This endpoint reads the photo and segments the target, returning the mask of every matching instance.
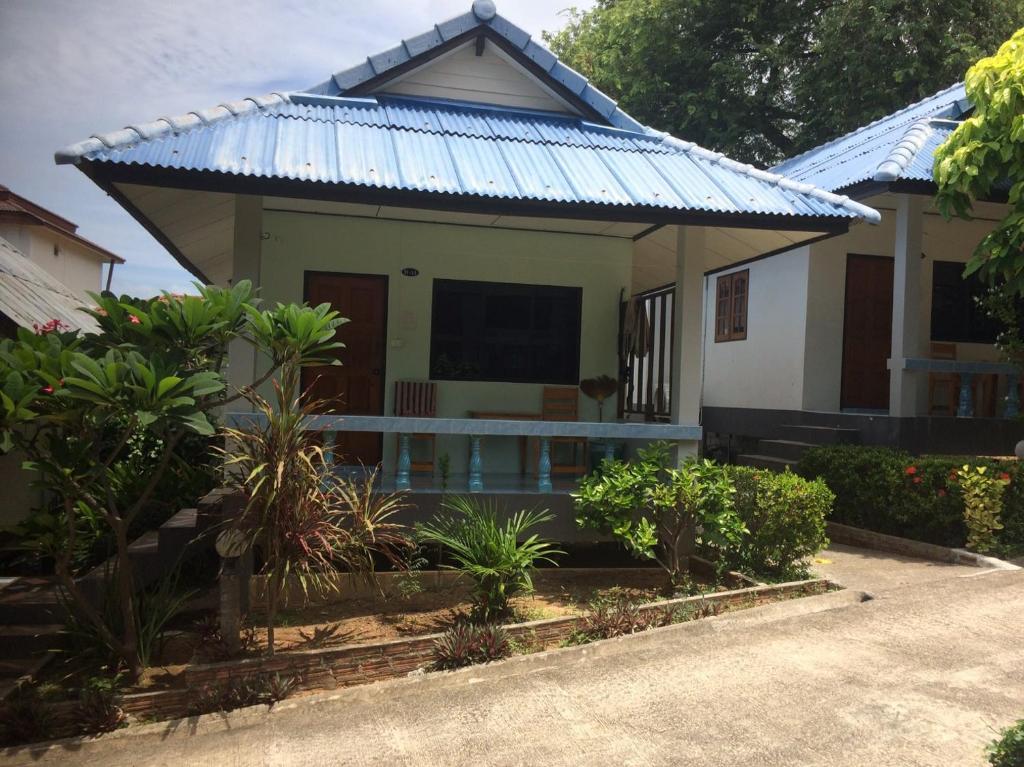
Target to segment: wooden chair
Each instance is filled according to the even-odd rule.
[[[401,417],[415,417],[432,418],[437,416],[437,384],[429,381],[396,381],[395,388],[394,415]],[[434,472],[436,453],[436,434],[410,434],[413,444],[417,441],[429,442],[430,456],[429,461],[417,461],[414,454],[410,469],[415,472]],[[396,443],[396,454],[399,447]]]
[[[928,415],[944,415],[955,416],[957,413],[960,383],[959,376],[953,373],[930,373],[928,379]],[[930,348],[930,358],[938,360],[957,360],[956,344],[948,343],[932,342]]]
[[[587,439],[583,437],[552,437],[550,441],[551,447],[551,474],[586,474]],[[543,392],[541,419],[545,421],[559,421],[574,422],[579,420],[579,387],[544,387]],[[570,463],[559,463],[557,449],[558,445],[570,445],[572,449],[572,459]]]

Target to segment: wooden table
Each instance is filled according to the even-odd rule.
[[[489,411],[469,411],[469,415],[470,419],[501,420],[538,421],[542,419],[541,413],[515,412]],[[520,470],[520,475],[525,477],[526,471],[526,460],[528,444],[528,436],[519,436]]]

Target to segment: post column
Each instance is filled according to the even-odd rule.
[[[923,196],[903,194],[897,196],[894,265],[889,414],[894,417],[911,417],[918,413],[918,379],[921,375],[905,371],[903,362],[905,358],[922,356],[921,282]]]
[[[676,260],[676,280],[672,311],[673,332],[670,407],[671,420],[673,424],[699,425],[702,395],[704,332],[703,326],[705,253],[705,230],[701,227],[678,226],[677,231]],[[695,441],[679,442],[679,456],[694,455],[698,452],[699,443]]]

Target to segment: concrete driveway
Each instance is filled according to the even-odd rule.
[[[290,700],[269,711],[258,709],[124,731],[91,742],[55,746],[44,752],[8,751],[4,763],[78,765],[299,765],[679,765],[943,765],[984,765],[983,748],[996,731],[1024,714],[1024,571],[973,571],[966,577],[952,577],[888,590],[881,598],[853,605],[853,592],[842,592],[677,626],[598,645],[518,658],[502,664],[351,689],[331,696]],[[822,612],[788,616],[795,607]]]

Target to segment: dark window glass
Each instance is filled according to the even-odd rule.
[[[544,383],[573,385],[578,384],[582,289],[578,288],[445,280],[435,280],[433,284],[430,373],[432,379]]]
[[[933,268],[931,320],[931,340],[943,342],[969,342],[990,344],[995,342],[999,329],[999,324],[987,316],[975,299],[984,294],[985,287],[976,274],[963,278],[964,263],[936,261]]]

